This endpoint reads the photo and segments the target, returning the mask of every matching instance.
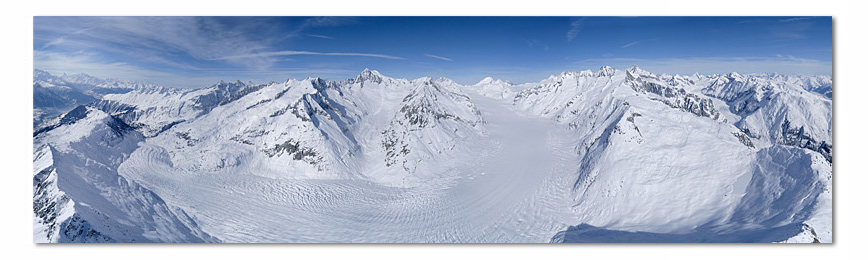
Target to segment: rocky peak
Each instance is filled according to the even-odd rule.
[[[727,75],[726,77],[730,78],[730,79],[739,81],[743,81],[744,77],[738,73],[736,72],[732,72],[728,74]]]
[[[596,74],[598,76],[610,77],[614,75],[616,70],[613,68],[609,66],[602,66]]]
[[[632,78],[647,77],[654,77],[652,76],[654,75],[647,71],[640,69],[637,65],[633,64],[628,70],[627,68],[627,75]]]
[[[382,83],[384,76],[377,71],[366,68],[366,69],[361,72],[355,79],[355,82],[361,82],[368,81],[378,83]]]

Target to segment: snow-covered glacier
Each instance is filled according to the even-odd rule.
[[[33,207],[34,242],[98,242],[279,243],[352,242],[377,243],[729,242],[832,243],[832,77],[768,74],[678,75],[654,74],[634,66],[623,70],[612,68],[564,72],[535,83],[517,84],[491,78],[466,86],[445,78],[396,79],[368,69],[356,77],[339,81],[311,78],[262,84],[222,81],[210,87],[188,90],[94,78],[83,74],[55,76],[41,70],[34,70]]]

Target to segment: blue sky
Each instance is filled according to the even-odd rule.
[[[336,80],[353,77],[365,68],[376,69],[386,75],[399,78],[447,77],[468,85],[488,76],[519,83],[536,82],[561,71],[595,70],[604,65],[623,69],[635,64],[653,73],[690,74],[697,72],[704,74],[735,72],[744,73],[775,72],[787,74],[832,74],[832,17],[34,17],[34,67],[52,72],[85,73],[97,76],[146,81],[176,87],[205,87],[221,79],[266,82],[313,76]]]

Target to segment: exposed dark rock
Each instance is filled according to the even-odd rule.
[[[656,83],[640,81],[632,81],[631,84],[632,89],[641,93],[650,93],[655,94],[660,97],[650,97],[651,99],[665,104],[673,108],[692,113],[698,116],[711,118],[715,120],[720,119],[720,114],[714,106],[712,99],[701,97],[693,93],[689,93],[682,88],[678,87],[660,85]]]
[[[319,170],[323,170],[322,167],[323,157],[318,155],[318,153],[312,148],[308,147],[304,147],[296,140],[291,139],[280,144],[276,144],[271,148],[263,150],[267,156],[272,157],[286,155],[291,156],[292,159],[306,162],[312,165],[320,166]]]
[[[196,138],[193,138],[191,137],[189,132],[176,132],[176,135],[177,137],[186,141],[187,146],[193,146],[199,142],[200,140]]]
[[[85,220],[81,218],[78,214],[74,214],[72,217],[61,223],[61,238],[58,242],[85,243],[105,243],[116,242],[112,238],[102,234],[96,230]]]
[[[756,148],[755,147],[750,138],[747,134],[739,132],[733,132],[732,134],[743,144],[748,147],[752,148]]]
[[[832,144],[827,143],[824,141],[818,142],[805,131],[804,126],[792,126],[790,120],[786,120],[781,125],[781,131],[782,135],[778,142],[784,145],[788,145],[815,151],[823,155],[824,158],[830,163],[832,163]]]

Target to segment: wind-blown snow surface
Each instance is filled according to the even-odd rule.
[[[352,80],[332,81],[312,78],[260,85],[222,82],[208,88],[182,91],[152,87],[103,96],[89,105],[75,108],[34,133],[34,239],[38,242],[811,242],[832,242],[832,152],[831,77],[768,75],[656,75],[633,66],[625,71],[603,66],[599,71],[564,72],[537,83],[518,85],[489,78],[467,87],[446,79],[393,79],[367,69]]]

